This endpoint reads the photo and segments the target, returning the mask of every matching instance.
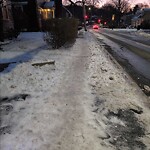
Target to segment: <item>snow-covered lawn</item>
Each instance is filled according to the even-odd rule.
[[[49,104],[49,98],[52,94],[56,92],[55,86],[58,84],[63,76],[63,74],[67,68],[66,64],[70,61],[70,50],[61,49],[59,50],[49,50],[46,44],[43,40],[43,33],[22,33],[17,40],[11,42],[10,44],[3,46],[3,51],[0,52],[0,63],[15,62],[9,65],[10,66],[0,73],[0,88],[1,104],[1,108],[2,114],[0,119],[1,121],[1,132],[2,136],[1,141],[1,148],[6,150],[15,149],[34,149],[34,141],[32,141],[35,136],[31,135],[32,129],[36,129],[35,133],[41,132],[47,128],[48,131],[56,126],[61,123],[61,120],[53,121],[57,115],[59,113],[57,109],[49,109],[48,105],[55,106],[56,101],[51,100]],[[47,64],[43,66],[33,66],[32,64],[44,62],[50,62],[55,60],[55,64]],[[48,127],[46,123],[50,120],[51,122]],[[20,144],[16,143],[20,142]],[[39,141],[39,145],[41,144]]]

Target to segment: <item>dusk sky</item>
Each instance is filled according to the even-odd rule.
[[[148,0],[130,0],[129,2],[134,5],[138,3],[145,3],[150,4],[150,1]]]
[[[130,2],[132,6],[133,6],[138,3],[148,3],[146,4],[150,5],[150,0],[129,0],[129,4]],[[109,0],[103,0],[104,3],[108,1],[111,1]]]
[[[150,0],[129,0],[129,4],[130,2],[132,7],[133,6],[138,3],[148,3],[146,4],[150,5]],[[110,0],[100,0],[102,1],[102,5],[108,1],[112,1]],[[78,1],[76,0],[71,0],[74,1]],[[65,0],[65,1],[66,1],[67,0]]]
[[[132,0],[134,4],[135,3],[142,3],[147,2],[145,3],[150,3],[150,1],[148,0]]]

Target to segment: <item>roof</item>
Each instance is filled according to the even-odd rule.
[[[51,2],[43,2],[40,6],[41,8],[46,9],[50,9],[54,7],[55,7],[55,5],[54,1],[49,1]]]
[[[150,8],[144,8],[143,11],[146,12],[150,12]]]

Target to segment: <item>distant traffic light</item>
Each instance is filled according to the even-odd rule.
[[[104,22],[104,25],[108,24],[106,23],[108,22]]]
[[[86,19],[88,19],[88,16],[86,15],[83,17]]]
[[[102,20],[98,19],[98,23],[102,22],[100,21]]]
[[[115,14],[113,14],[112,17],[112,21],[116,20],[115,19]]]

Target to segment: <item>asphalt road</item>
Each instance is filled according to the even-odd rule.
[[[143,45],[150,46],[150,36],[148,37],[138,34],[138,32],[136,31],[130,30],[132,31],[126,30],[128,31],[122,30],[113,30],[101,29],[100,32],[103,31],[104,31],[104,33],[112,34],[126,39],[126,41],[130,43],[128,40],[130,40],[138,43],[138,45],[142,45],[145,46]],[[150,48],[149,51],[150,53]]]
[[[104,29],[100,29],[97,33],[98,33],[105,36],[106,38],[112,42],[111,45],[109,41],[104,41],[106,48],[113,56],[125,69],[138,84],[146,94],[146,95],[150,95],[150,92],[145,89],[145,86],[150,86],[150,37],[143,37],[145,36],[138,34],[135,30],[135,32],[115,30]],[[119,48],[114,48],[113,43],[119,45]]]

